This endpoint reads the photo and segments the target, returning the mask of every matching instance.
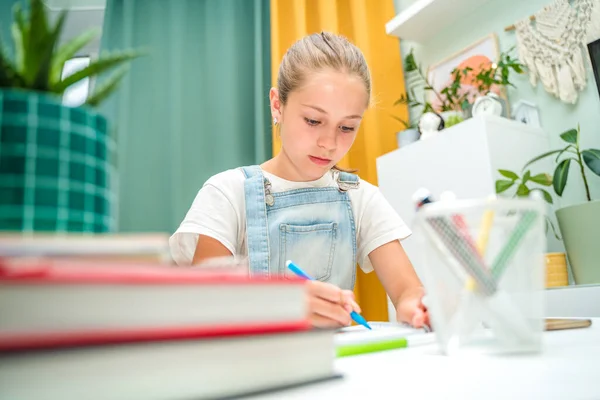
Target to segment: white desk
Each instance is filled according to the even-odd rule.
[[[256,398],[293,400],[298,399],[344,399],[348,398],[377,399],[461,399],[489,400],[494,399],[560,399],[579,400],[600,399],[600,318],[594,318],[591,328],[544,332],[545,351],[541,354],[497,357],[447,357],[439,354],[436,345],[431,345],[343,358],[336,361],[336,369],[345,376],[341,379],[274,393]]]

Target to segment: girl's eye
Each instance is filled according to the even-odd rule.
[[[355,131],[355,129],[354,127],[340,126],[341,131],[346,133],[350,133],[354,131]]]
[[[315,120],[308,118],[304,118],[307,124],[311,126],[316,126],[320,124],[320,121]]]

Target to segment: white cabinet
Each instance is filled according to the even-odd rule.
[[[483,116],[469,119],[440,132],[436,137],[414,143],[381,156],[377,160],[378,183],[382,193],[411,229],[415,215],[415,207],[411,198],[416,190],[423,187],[428,189],[436,199],[443,191],[451,191],[459,198],[485,198],[495,193],[495,181],[502,176],[496,170],[507,169],[519,172],[526,162],[536,156],[549,150],[549,139],[542,129],[532,127],[516,121],[494,116]],[[541,161],[532,167],[532,173],[552,172],[552,158]],[[556,240],[549,231],[548,251],[564,251],[562,243]],[[409,257],[415,252],[414,239],[409,238],[402,242]],[[394,313],[390,311],[390,319],[394,320]],[[419,265],[414,266],[419,273]]]

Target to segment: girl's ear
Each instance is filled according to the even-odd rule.
[[[278,89],[276,88],[271,88],[269,93],[271,113],[274,123],[278,123],[281,122],[282,116],[281,118],[282,113],[281,106]]]

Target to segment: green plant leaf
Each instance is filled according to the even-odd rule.
[[[3,87],[9,88],[14,87],[21,87],[23,83],[21,78],[18,73],[15,67],[10,59],[7,54],[8,53],[5,49],[3,42],[0,37],[0,88]]]
[[[521,183],[518,187],[516,194],[517,196],[521,197],[528,196],[530,192],[530,190],[525,184]]]
[[[548,152],[542,154],[536,157],[529,161],[524,165],[523,170],[533,163],[538,161],[542,159],[551,155],[556,154],[564,150],[562,149],[558,150],[555,150]]]
[[[86,104],[95,107],[97,106],[115,91],[118,86],[120,82],[129,70],[129,66],[127,65],[121,67],[116,71],[100,85],[95,89],[93,94],[87,98]]]
[[[15,65],[17,69],[22,70],[24,63],[24,55],[23,34],[17,23],[14,23],[11,28],[12,34],[14,51],[15,55]]]
[[[557,234],[557,230],[554,224],[547,215],[545,216],[546,222],[546,233],[549,225],[552,229],[552,233],[553,231],[554,237],[558,240],[562,240],[562,238]]]
[[[569,145],[560,151],[556,157],[555,161],[557,164],[560,158],[564,153],[569,151],[572,153],[577,154],[576,149],[577,148],[573,145]]]
[[[547,190],[539,188],[534,189],[533,190],[539,191],[543,194],[544,200],[550,204],[553,204],[553,199],[551,195]]]
[[[560,135],[561,139],[562,139],[567,142],[573,144],[577,144],[578,138],[578,130],[576,129],[570,129]]]
[[[27,84],[33,86],[36,81],[44,59],[48,58],[48,52],[52,53],[53,49],[48,49],[48,43],[51,33],[48,29],[48,23],[47,16],[45,12],[45,7],[42,0],[30,0],[30,8],[28,26],[28,40],[24,44],[23,68],[21,73]]]
[[[545,173],[543,173],[532,176],[530,180],[538,184],[545,186],[551,186],[552,184],[552,178],[549,174]]]
[[[15,60],[15,67],[18,72],[23,73],[25,66],[25,53],[29,46],[29,27],[26,22],[23,12],[19,3],[16,3],[13,9],[13,18],[14,22],[11,28],[14,46]]]
[[[48,33],[43,50],[40,55],[40,63],[37,74],[35,77],[32,88],[34,89],[46,91],[50,88],[50,75],[54,51],[60,38],[63,26],[66,18],[67,12],[63,10],[59,15],[56,23],[52,30]]]
[[[498,194],[503,192],[507,190],[514,185],[515,182],[512,180],[498,180],[495,182],[496,192]]]
[[[66,61],[76,56],[78,51],[80,50],[96,37],[99,32],[97,29],[91,29],[74,38],[68,42],[60,46],[60,47],[56,52],[53,58],[50,73],[50,85],[53,85],[57,83],[61,80],[61,74]]]
[[[565,159],[558,164],[555,170],[553,180],[553,186],[555,191],[557,195],[562,196],[565,187],[567,182],[569,169],[570,165],[571,159]]]
[[[29,28],[30,30],[30,41],[36,41],[41,39],[49,32],[48,25],[48,19],[45,11],[45,7],[42,0],[30,0],[29,3],[30,8],[29,12],[30,24]]]
[[[410,72],[415,70],[419,70],[413,53],[414,49],[412,47],[404,60],[404,65],[406,72]]]
[[[409,104],[411,100],[408,94],[402,94],[399,99],[395,101],[393,105],[396,106],[402,104]]]
[[[526,170],[522,178],[522,184],[526,184],[530,179],[531,178],[531,174],[529,170]]]
[[[0,54],[0,88],[5,87],[3,88],[8,88],[18,86],[15,81],[15,77],[16,73],[14,69],[11,64],[9,64],[10,61]]]
[[[590,149],[582,151],[582,157],[585,163],[592,172],[599,176],[600,176],[600,150],[596,149]]]
[[[403,119],[399,117],[392,115],[392,119],[393,118],[402,123],[405,128],[408,129],[411,127],[409,123]]]
[[[498,170],[499,173],[504,176],[514,181],[515,180],[519,179],[519,176],[515,173],[511,171],[507,170]]]
[[[393,105],[395,106],[400,105],[407,105],[411,108],[423,105],[418,101],[414,99],[414,96],[406,94],[402,94],[399,99],[395,101]]]
[[[51,90],[56,93],[63,93],[65,89],[83,79],[94,76],[97,76],[112,68],[129,61],[140,56],[143,53],[132,51],[125,51],[123,52],[117,53],[103,57],[91,63],[86,67],[74,73],[63,80],[55,84],[51,88]]]

